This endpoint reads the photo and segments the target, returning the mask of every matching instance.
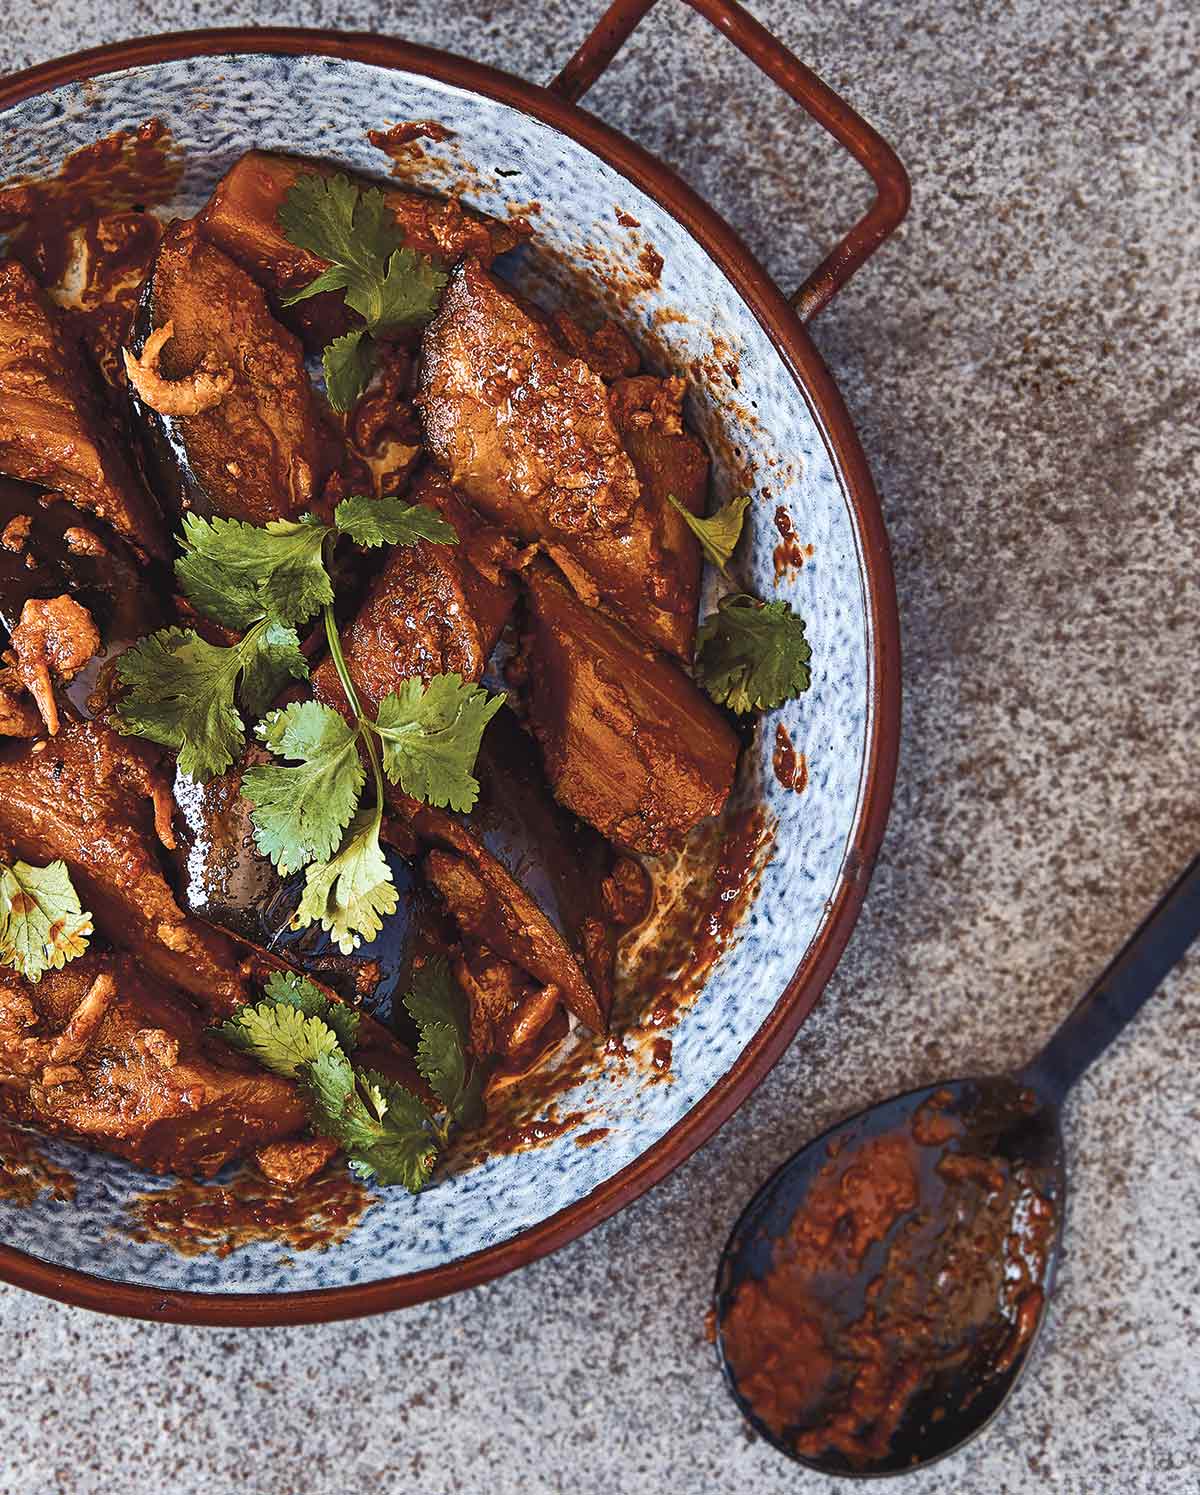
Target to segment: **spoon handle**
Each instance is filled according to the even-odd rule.
[[[1200,933],[1200,856],[1196,857],[1163,897],[1033,1061],[1025,1067],[1018,1078],[1059,1102],[1082,1074],[1136,1015]]]

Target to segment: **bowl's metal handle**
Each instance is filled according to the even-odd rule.
[[[910,200],[909,178],[897,155],[881,136],[735,0],[687,0],[848,150],[873,178],[877,194],[871,207],[790,298],[801,320],[807,322],[818,314],[904,219]],[[657,0],[613,0],[593,31],[548,87],[571,102],[577,102],[611,63],[622,45]]]

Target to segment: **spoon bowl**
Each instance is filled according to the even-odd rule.
[[[1057,1109],[1014,1078],[966,1078],[907,1092],[840,1121],[785,1162],[760,1188],[736,1222],[721,1257],[714,1294],[717,1351],[727,1386],[747,1421],[774,1447],[805,1466],[827,1474],[866,1478],[905,1472],[945,1457],[981,1432],[996,1415],[1023,1373],[1044,1320],[1059,1253],[1065,1192],[1062,1139]],[[939,1112],[957,1124],[956,1149],[966,1154],[1002,1158],[1013,1170],[1019,1167],[1031,1186],[1054,1207],[1054,1235],[1045,1254],[1037,1322],[1025,1324],[1015,1353],[1005,1354],[1015,1326],[997,1307],[970,1335],[971,1344],[957,1363],[936,1370],[909,1401],[884,1453],[866,1458],[831,1448],[819,1454],[797,1452],[792,1431],[766,1422],[744,1389],[727,1349],[725,1330],[730,1308],[743,1284],[763,1281],[771,1270],[777,1247],[833,1160],[845,1157],[872,1139],[911,1134],[915,1116],[936,1100]],[[932,1144],[918,1147],[919,1202],[871,1246],[853,1283],[829,1301],[839,1316],[852,1323],[863,1311],[865,1286],[880,1275],[898,1230],[917,1213],[936,1213],[946,1202],[946,1189],[935,1168],[943,1147]]]
[[[719,1263],[714,1300],[717,1351],[728,1387],[744,1416],[774,1447],[807,1466],[828,1474],[875,1478],[922,1468],[961,1447],[991,1422],[1019,1380],[1044,1321],[1060,1250],[1066,1189],[1060,1107],[1071,1086],[1135,1017],[1200,933],[1200,861],[1186,868],[1033,1060],[1013,1076],[959,1080],[907,1092],[841,1121],[785,1162],[754,1196],[733,1229]]]

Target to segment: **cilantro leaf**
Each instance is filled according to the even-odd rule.
[[[259,717],[280,692],[289,678],[307,679],[309,675],[308,663],[301,649],[299,638],[294,628],[266,621],[258,633],[253,647],[242,648],[243,672],[239,692],[239,700],[250,718]]]
[[[362,288],[356,285],[348,287],[345,298],[348,305],[362,314],[372,331],[383,328],[391,330],[431,318],[437,309],[439,293],[447,283],[448,276],[433,266],[430,260],[405,247],[393,252],[387,262],[383,275]]]
[[[19,860],[9,865],[0,864],[0,962],[36,984],[46,969],[59,969],[86,950],[93,927],[92,915],[83,910],[64,861],[57,859],[41,869]]]
[[[384,195],[378,188],[362,190],[341,172],[329,177],[318,173],[304,173],[297,178],[277,211],[277,219],[289,242],[330,262],[341,277],[341,285],[334,285],[325,271],[323,290],[349,287],[355,279],[376,274],[379,266],[402,243],[402,236],[386,206]],[[287,306],[314,293],[310,287],[284,300]]]
[[[697,631],[696,676],[713,700],[739,713],[775,707],[802,694],[811,685],[811,649],[806,639],[804,622],[785,601],[764,602],[744,594],[732,594],[721,599],[716,613],[710,615]]]
[[[184,590],[200,611],[231,628],[244,627],[262,617],[283,625],[299,625],[333,600],[332,584],[324,564],[323,544],[331,529],[307,514],[297,521],[275,520],[262,527],[224,518],[208,520],[190,514],[185,518],[182,541],[186,553],[175,566]],[[224,614],[209,609],[223,605]],[[251,612],[252,598],[258,610]]]
[[[118,659],[115,672],[127,692],[115,709],[115,722],[122,733],[142,736],[177,751],[180,770],[190,777],[203,783],[229,766],[244,744],[243,724],[234,704],[236,685],[243,668],[242,646],[227,648],[209,644],[194,631],[167,627],[141,640]]]
[[[383,744],[383,768],[391,782],[400,784],[404,792],[433,806],[468,812],[477,800],[479,785],[472,772],[484,729],[507,698],[503,692],[492,695],[482,687],[464,682],[458,674],[434,675],[424,689],[419,677],[410,678],[381,701],[377,714],[377,732]]]
[[[331,860],[311,863],[308,867],[304,892],[292,921],[294,928],[302,929],[317,921],[331,934],[343,954],[352,953],[363,940],[372,941],[382,928],[381,916],[395,912],[399,897],[378,837],[381,816],[379,807],[360,809],[353,818],[341,850]]]
[[[432,506],[424,504],[410,505],[395,497],[374,498],[363,495],[351,495],[339,502],[334,513],[334,525],[359,545],[375,547],[386,544],[412,545],[423,539],[438,543],[458,544],[457,531]]]
[[[421,966],[414,966],[410,979],[410,988],[403,1000],[404,1007],[420,1029],[429,1024],[449,1024],[454,1027],[460,1043],[466,1045],[468,1030],[468,1010],[465,996],[451,973],[448,961],[443,955],[429,957]]]
[[[416,1058],[417,1067],[452,1117],[467,1126],[475,1126],[483,1117],[482,1091],[485,1070],[477,1062],[468,1073],[466,1054],[469,1042],[469,1015],[465,996],[453,978],[445,958],[437,955],[412,970],[410,989],[404,999],[404,1006],[417,1025],[420,1037]]]
[[[309,173],[298,177],[278,210],[277,218],[288,241],[332,263],[311,285],[285,299],[286,306],[322,291],[342,289],[346,304],[362,316],[371,332],[398,327],[431,316],[447,277],[427,259],[401,246],[403,236],[379,188],[362,189],[340,173],[330,177]]]
[[[300,972],[275,970],[270,974],[264,988],[267,998],[278,1005],[292,1006],[307,1016],[317,1016],[334,1032],[343,1051],[350,1053],[356,1047],[360,1016],[352,1006],[332,1000],[312,981]]]
[[[322,360],[327,396],[331,406],[337,413],[346,413],[357,403],[370,381],[376,365],[375,343],[368,336],[365,328],[358,328],[331,341],[323,351]]]
[[[242,777],[242,794],[249,801],[256,845],[285,876],[314,861],[325,861],[334,854],[353,815],[366,774],[358,749],[358,735],[338,712],[311,699],[270,713],[255,730],[274,755],[296,761],[294,768],[273,764],[251,766]]]
[[[248,710],[256,716],[276,694],[288,677],[307,678],[308,668],[294,631],[264,621],[255,625],[237,644],[227,647],[210,644],[194,631],[168,627],[142,639],[117,659],[117,677],[126,690],[113,715],[120,732],[145,737],[177,751],[180,771],[201,783],[226,770],[244,746],[244,726],[235,704],[240,679],[242,698]]]
[[[402,1184],[415,1194],[428,1182],[437,1153],[436,1139],[430,1128],[430,1116],[418,1097],[375,1072],[355,1072],[341,1052],[321,1056],[308,1066],[303,1077],[313,1106],[315,1127],[341,1144],[347,1154],[352,1171],[365,1180],[376,1178],[381,1185]]]
[[[450,1023],[428,1023],[422,1027],[415,1059],[419,1073],[427,1080],[434,1093],[450,1113],[454,1113],[466,1082],[466,1059],[456,1030]]]
[[[246,1004],[219,1026],[218,1032],[231,1046],[249,1055],[266,1068],[286,1078],[299,1076],[302,1067],[322,1056],[341,1053],[337,1034],[319,1015],[304,1012],[300,1007],[267,998],[255,1004]]]
[[[741,535],[745,511],[750,502],[749,495],[736,496],[712,515],[706,518],[697,517],[675,498],[674,494],[667,494],[668,502],[678,511],[697,538],[707,559],[724,573]]]

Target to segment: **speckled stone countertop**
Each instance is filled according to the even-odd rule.
[[[1,1288],[0,1492],[205,1494],[388,1491],[647,1495],[844,1489],[796,1470],[744,1431],[718,1380],[702,1322],[716,1254],[753,1181],[835,1117],[901,1087],[1018,1062],[1047,1033],[1200,842],[1200,672],[1197,668],[1200,442],[1200,213],[1195,126],[1196,10],[1187,0],[967,3],[758,0],[754,10],[893,141],[914,178],[914,210],[905,228],[814,326],[814,338],[845,392],[882,492],[894,548],[905,644],[904,750],[890,830],[862,920],[818,1010],[769,1079],[703,1151],[640,1203],[550,1259],[454,1300],[357,1324],[237,1332],[120,1322]],[[1200,1490],[1200,954],[1194,954],[1077,1093],[1066,1116],[1073,1192],[1063,1274],[1036,1360],[1001,1421],[960,1456],[902,1485],[907,1495],[997,1495],[1052,1489],[1067,1495],[1196,1495]],[[864,200],[862,180],[697,17],[665,0],[588,103],[674,164],[735,223],[783,283],[796,283]],[[582,37],[600,1],[411,0],[395,5],[309,0],[49,0],[10,12],[0,35],[0,69],[149,30],[252,22],[389,30],[545,80]]]

